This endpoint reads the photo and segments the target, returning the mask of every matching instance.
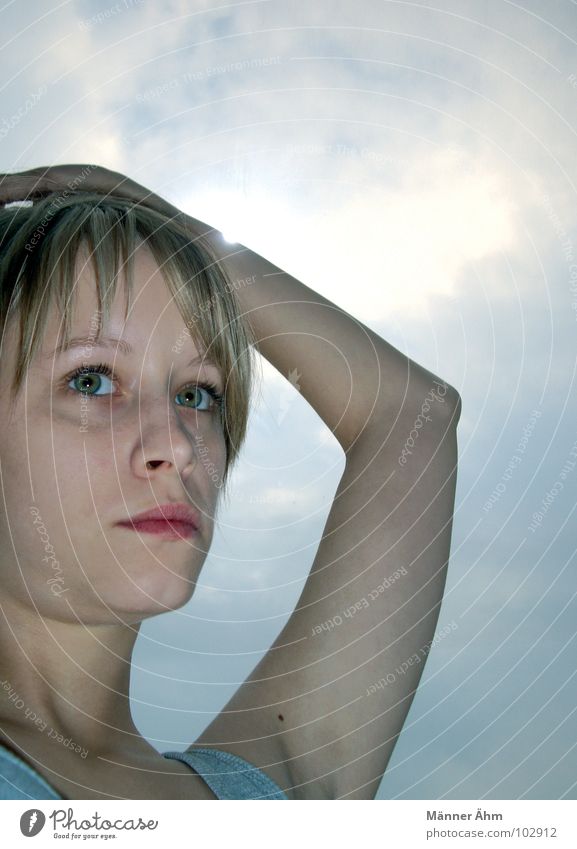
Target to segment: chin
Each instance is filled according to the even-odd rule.
[[[122,623],[134,625],[149,618],[181,608],[191,599],[194,593],[195,586],[188,583],[181,582],[180,586],[173,583],[169,586],[164,586],[155,592],[153,588],[141,591],[135,586],[130,594],[125,594],[124,598],[102,599],[107,606],[103,607],[103,616],[108,624],[117,624]],[[95,617],[99,619],[102,625],[102,617]]]
[[[125,599],[125,612],[139,614],[145,617],[179,609],[192,598],[200,571],[200,567],[193,570],[188,568],[185,574],[178,574],[176,570],[170,571],[158,565],[144,576],[135,577],[123,594]],[[119,607],[117,598],[114,606],[115,610]]]
[[[181,608],[192,598],[206,555],[198,553],[193,559],[189,555],[186,562],[163,563],[152,559],[141,558],[137,568],[127,562],[127,558],[118,561],[124,565],[122,572],[118,566],[115,576],[108,572],[101,582],[93,582],[93,599],[98,603],[102,613],[108,623],[121,621],[132,624],[147,618]]]

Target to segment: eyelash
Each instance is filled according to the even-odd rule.
[[[112,369],[108,364],[103,363],[99,363],[95,365],[91,364],[79,367],[65,377],[63,382],[65,390],[71,394],[78,395],[78,391],[70,388],[68,385],[74,379],[83,375],[96,373],[101,374],[112,380],[115,380]],[[181,391],[185,391],[186,389],[199,387],[205,389],[212,397],[219,410],[222,410],[224,396],[218,390],[214,383],[207,381],[197,381],[183,387]],[[95,396],[95,398],[102,397],[111,397],[110,395],[106,396]]]

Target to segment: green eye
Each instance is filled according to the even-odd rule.
[[[207,383],[188,387],[178,393],[175,397],[177,405],[182,406],[201,411],[209,411],[213,406],[222,404],[222,396],[218,394],[215,386]]]
[[[79,368],[66,379],[69,391],[94,397],[112,395],[114,390],[114,381],[111,367],[103,363],[96,365],[86,365]],[[185,387],[175,397],[175,403],[179,406],[198,411],[211,411],[215,408],[222,410],[224,399],[215,385],[209,382],[203,382]]]
[[[93,396],[107,395],[112,394],[113,386],[110,368],[104,365],[90,366],[79,368],[71,377],[68,383],[68,387],[73,391]]]

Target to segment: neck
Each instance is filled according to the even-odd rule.
[[[39,730],[55,741],[61,735],[82,748],[84,758],[109,754],[150,752],[152,748],[139,733],[132,719],[129,700],[130,664],[139,625],[95,625],[49,620],[41,617],[34,611],[3,611],[4,616],[0,616],[0,643],[3,649],[0,661],[0,729],[17,729],[26,736]]]

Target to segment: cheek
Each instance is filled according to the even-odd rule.
[[[16,415],[8,422],[4,420],[0,423],[0,460],[5,491],[9,510],[11,505],[20,508],[24,505],[32,505],[34,500],[48,492],[54,497],[55,491],[54,465],[52,459],[50,429],[40,417]]]
[[[198,434],[195,438],[195,445],[196,461],[202,476],[208,478],[213,486],[223,479],[226,462],[226,445],[223,432],[215,429],[214,431]]]
[[[106,494],[101,491],[104,480],[109,484],[115,480],[114,459],[110,440],[101,435],[97,441],[88,439],[75,428],[62,428],[55,422],[52,428],[48,422],[47,427],[34,430],[29,439],[28,458],[31,482],[36,499],[49,500],[53,510],[67,521],[76,521],[94,517],[95,506],[106,500]]]
[[[42,559],[53,555],[63,569],[69,569],[74,560],[69,537],[78,528],[86,527],[88,519],[94,521],[94,510],[90,490],[85,481],[83,449],[71,432],[65,436],[51,431],[50,422],[39,416],[17,417],[0,430],[0,460],[4,487],[5,507],[1,512],[0,542],[3,556],[9,558],[16,556],[23,568],[27,564],[38,577],[39,587],[45,590],[48,578],[54,577],[53,564]],[[71,574],[68,570],[68,583]]]

